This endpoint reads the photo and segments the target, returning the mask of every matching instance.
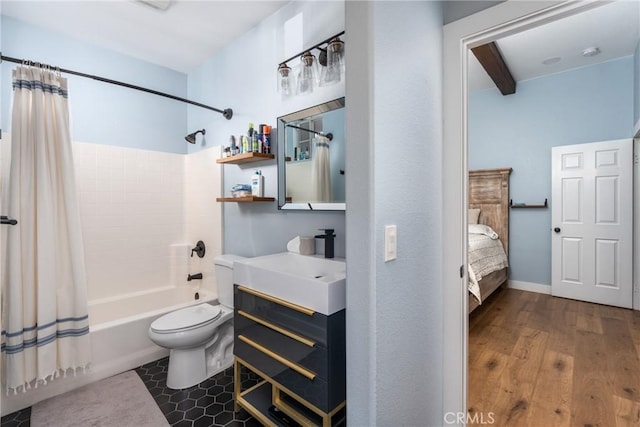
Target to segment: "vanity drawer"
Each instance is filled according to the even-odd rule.
[[[312,372],[318,377],[327,380],[329,372],[327,350],[323,345],[276,326],[277,330],[262,320],[240,310],[235,318],[234,325],[236,336],[241,335],[294,363]]]
[[[261,348],[259,344],[241,334],[237,334],[234,346],[234,354],[247,364],[249,368],[257,369],[274,381],[324,412],[329,412],[344,401],[346,397],[346,382],[338,379],[327,381],[317,376],[313,377],[313,372],[292,368],[278,360],[278,354],[268,349]]]
[[[274,324],[285,328],[293,332],[306,337],[326,347],[333,341],[344,341],[345,337],[344,329],[345,323],[345,309],[329,316],[310,311],[301,311],[294,305],[283,305],[286,301],[263,294],[239,285],[234,286],[234,305],[237,310],[242,310]]]

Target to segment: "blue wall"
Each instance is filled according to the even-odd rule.
[[[507,0],[497,0],[493,1],[489,0],[457,0],[453,1],[443,1],[443,17],[444,25],[454,21],[476,13],[505,1]]]
[[[186,153],[187,149],[184,139],[187,129],[187,104],[145,93],[77,76],[65,75],[69,83],[72,140],[95,143],[177,153]],[[2,54],[17,58],[24,58],[157,90],[186,98],[187,88],[187,76],[182,73],[89,44],[77,39],[30,25],[6,16],[2,16]],[[10,132],[11,102],[11,72],[18,64],[3,62],[1,74],[2,96],[2,129]]]
[[[282,100],[276,89],[277,66],[279,62],[312,45],[344,30],[344,1],[325,2],[291,2],[262,21],[255,27],[231,43],[188,75],[188,92],[189,98],[221,108],[232,108],[234,112],[233,120],[226,120],[219,114],[189,107],[188,124],[191,130],[207,128],[206,136],[188,149],[194,151],[217,145],[228,145],[230,135],[246,134],[249,122],[276,125],[277,117],[344,96],[344,83],[316,89],[313,94]],[[276,202],[263,203],[225,203],[223,208],[224,222],[224,252],[248,256],[255,256],[284,251],[288,240],[298,235],[316,235],[319,228],[334,228],[337,234],[335,252],[340,258],[345,256],[345,212],[310,212],[278,211]],[[224,193],[229,196],[231,187],[238,183],[249,183],[254,169],[260,169],[265,179],[265,196],[277,197],[277,166],[274,160],[246,165],[224,165]],[[284,34],[285,23],[302,13],[303,27],[301,34]],[[284,47],[291,44],[300,46],[297,51],[287,52]],[[274,132],[271,139],[275,152],[277,139]],[[323,251],[322,241],[317,241],[318,253]]]
[[[469,97],[469,169],[512,167],[510,196],[514,202],[534,204],[543,202],[546,197],[551,204],[551,147],[632,137],[634,96],[633,57],[629,56],[618,60],[518,83],[516,95],[503,96],[495,89],[471,93]],[[551,209],[510,210],[510,259],[512,280],[544,284],[551,284]]]
[[[361,2],[347,1],[347,113],[347,272],[347,384],[349,424],[357,426],[437,426],[443,424],[443,374],[442,197],[442,127],[443,19],[442,2],[390,1]],[[384,262],[384,228],[392,224],[397,225],[397,260]]]
[[[638,124],[640,117],[640,41],[637,46],[633,57],[634,59],[634,70],[633,74],[634,80],[634,123]]]

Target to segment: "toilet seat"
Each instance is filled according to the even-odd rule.
[[[151,324],[150,328],[153,332],[160,333],[173,333],[198,328],[206,325],[218,319],[221,315],[221,311],[220,307],[205,303],[194,306],[187,307],[167,314],[157,319]]]

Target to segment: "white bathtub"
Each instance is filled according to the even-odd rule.
[[[89,302],[89,313],[90,329],[92,333],[118,326],[123,324],[127,324],[151,317],[156,317],[170,311],[191,305],[215,300],[215,296],[208,290],[197,290],[188,286],[172,287],[160,288],[156,290],[130,294],[124,297],[106,298]],[[195,292],[199,293],[199,300],[195,300]]]
[[[1,414],[5,415],[32,405],[43,400],[95,381],[115,375],[168,355],[169,351],[152,343],[148,337],[148,330],[151,323],[163,314],[186,306],[208,302],[217,303],[217,296],[210,291],[202,289],[198,291],[199,299],[194,298],[196,290],[188,286],[160,288],[154,291],[132,294],[122,297],[112,298],[89,302],[89,314],[92,355],[91,368],[85,374],[57,379],[46,385],[16,395],[2,396]]]

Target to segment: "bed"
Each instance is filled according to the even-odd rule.
[[[496,169],[469,170],[469,195],[470,223],[472,219],[472,209],[480,209],[477,221],[480,227],[469,226],[473,234],[469,234],[470,277],[479,276],[477,283],[477,292],[469,293],[469,314],[482,303],[473,295],[478,293],[482,302],[497,289],[506,282],[508,277],[509,221],[509,178],[512,168],[500,168]],[[491,252],[483,258],[496,258],[498,252],[504,250],[504,259],[491,261],[492,266],[483,265],[479,275],[471,258],[482,258],[475,255],[477,241],[482,246],[492,247]],[[497,234],[498,239],[491,239],[490,234],[483,225],[488,226]],[[501,244],[502,249],[494,247]],[[470,278],[470,287],[473,287],[472,282]],[[494,240],[494,246],[489,241]],[[478,236],[482,233],[486,236]]]

